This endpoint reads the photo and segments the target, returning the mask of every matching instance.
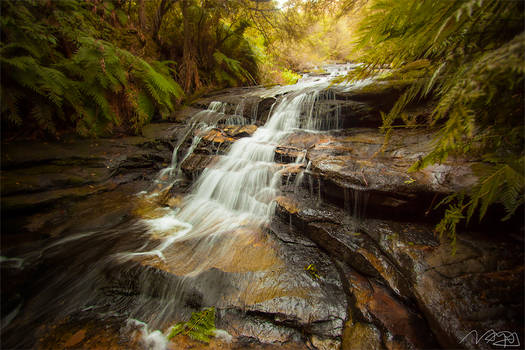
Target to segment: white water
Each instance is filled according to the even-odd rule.
[[[274,163],[275,147],[285,138],[296,129],[319,130],[337,129],[339,125],[339,110],[337,105],[331,104],[335,96],[330,80],[335,76],[346,73],[336,70],[329,76],[307,78],[290,87],[281,88],[286,93],[274,107],[265,125],[261,127],[250,137],[242,138],[234,143],[228,153],[220,158],[218,162],[205,170],[195,183],[191,194],[187,196],[180,210],[176,211],[170,210],[160,218],[144,220],[149,232],[159,240],[157,246],[144,252],[127,253],[123,256],[154,255],[166,261],[164,251],[176,242],[205,237],[194,249],[194,254],[204,254],[219,255],[228,249],[219,244],[226,244],[223,238],[218,244],[219,237],[234,237],[236,231],[243,229],[256,229],[268,223],[273,215],[275,207],[274,199],[278,196],[282,173],[286,170],[285,166]],[[213,102],[207,110],[199,113],[190,120],[187,135],[197,129],[191,145],[181,162],[177,162],[177,153],[182,141],[176,146],[173,163],[165,172],[177,173],[183,160],[190,155],[206,132],[217,125],[218,121],[225,118],[223,106],[218,102]],[[191,264],[194,275],[202,271]],[[297,161],[304,162],[304,153]],[[242,107],[237,107],[239,114]],[[300,173],[298,181],[303,177]]]

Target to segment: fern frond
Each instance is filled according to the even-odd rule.
[[[171,339],[177,335],[182,334],[190,336],[192,339],[207,343],[210,341],[210,337],[214,336],[216,330],[215,325],[215,310],[214,306],[209,308],[206,308],[199,312],[193,312],[189,321],[187,322],[180,322],[171,328],[168,339]]]

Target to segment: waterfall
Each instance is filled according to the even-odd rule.
[[[180,211],[176,212],[172,211],[159,218],[144,221],[153,235],[161,232],[165,239],[153,250],[155,255],[159,255],[174,242],[189,239],[235,232],[240,228],[256,228],[268,223],[274,211],[274,200],[278,194],[283,166],[274,162],[275,147],[290,133],[300,128],[318,130],[336,128],[339,119],[338,110],[328,104],[335,94],[327,89],[328,80],[322,80],[314,84],[309,84],[304,88],[283,96],[264,126],[260,127],[252,136],[243,138],[234,143],[228,153],[220,158],[216,164],[206,169],[195,183],[192,193],[187,197]],[[190,122],[190,130],[201,123],[200,129],[205,131],[214,126],[213,122],[203,125],[203,115],[216,122],[219,118],[209,118],[210,114],[217,113],[219,106],[214,103],[201,115],[195,116]],[[194,137],[192,144],[181,162],[191,153],[204,134],[199,131]],[[171,167],[172,171],[178,168],[175,160]]]
[[[249,137],[244,137],[233,143],[225,154],[217,156],[218,160],[205,169],[177,209],[165,207],[155,209],[156,215],[139,221],[147,229],[148,241],[138,250],[118,253],[113,256],[123,263],[130,260],[143,264],[157,266],[177,276],[178,282],[162,291],[161,299],[166,303],[150,317],[146,316],[140,308],[130,313],[148,318],[147,323],[153,327],[160,327],[176,313],[184,299],[183,294],[199,288],[214,271],[234,272],[243,287],[236,291],[228,290],[229,297],[239,292],[237,298],[241,304],[251,299],[248,285],[259,286],[261,276],[269,276],[270,272],[258,273],[259,265],[276,264],[270,250],[252,262],[244,255],[247,247],[255,247],[267,238],[263,230],[271,223],[284,174],[289,174],[293,168],[298,174],[295,185],[301,182],[304,172],[297,169],[307,165],[306,150],[299,152],[295,162],[285,164],[274,162],[276,147],[295,131],[314,132],[339,128],[339,109],[335,108],[334,93],[328,77],[310,77],[292,87],[275,88],[274,93],[280,96],[273,107],[265,125],[260,127]],[[189,122],[185,138],[193,134],[192,144],[182,159],[190,154],[203,136],[203,132],[221,121],[227,120],[223,106],[214,102],[204,111],[193,117]],[[176,175],[181,163],[174,161],[169,168]],[[147,273],[142,284],[147,285]],[[266,293],[272,293],[273,288],[269,288]]]

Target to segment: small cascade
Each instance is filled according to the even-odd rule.
[[[244,99],[236,106],[234,115],[226,115],[226,108],[228,104],[224,102],[216,101],[211,102],[206,110],[197,113],[191,118],[174,148],[172,157],[171,166],[161,170],[155,181],[155,185],[162,184],[162,188],[167,188],[179,179],[181,172],[181,167],[184,162],[194,151],[204,136],[213,129],[220,123],[227,125],[246,125],[246,120],[243,115],[245,101]],[[191,143],[181,158],[179,152],[182,146],[193,134]]]
[[[334,97],[329,78],[313,80],[308,79],[280,97],[274,105],[264,126],[260,126],[251,136],[242,138],[233,143],[214,163],[206,168],[193,184],[191,193],[186,195],[177,209],[158,208],[154,217],[141,220],[141,224],[145,226],[150,239],[139,250],[123,252],[114,255],[120,262],[135,261],[162,266],[170,271],[174,271],[179,278],[176,284],[161,292],[161,300],[170,301],[153,316],[143,315],[151,327],[158,327],[179,308],[176,300],[182,300],[179,294],[193,289],[202,277],[218,266],[227,269],[239,253],[236,249],[247,244],[256,247],[265,226],[270,224],[276,208],[275,199],[279,196],[284,174],[297,173],[294,183],[295,190],[301,183],[305,173],[310,173],[311,165],[306,158],[307,150],[300,151],[293,164],[279,164],[274,161],[277,146],[287,137],[298,130],[314,133],[325,129],[338,127],[339,117],[337,108],[332,108],[331,101]],[[179,176],[181,163],[191,154],[207,131],[225,119],[224,105],[214,101],[207,110],[199,113],[190,120],[184,136],[175,147],[172,165],[163,174],[169,174],[172,182]],[[192,143],[179,162],[177,154],[184,140],[193,135]],[[242,275],[243,283],[256,283],[256,273],[251,272]],[[315,192],[311,183],[312,198],[320,198],[320,192]],[[240,114],[244,107],[238,106],[235,112]],[[312,175],[307,178],[313,182]],[[319,182],[317,191],[321,190]]]
[[[306,166],[305,169],[299,172],[295,180],[294,187],[294,191],[296,191],[302,184],[302,182],[304,178],[304,174],[310,172],[311,166],[311,161],[308,161]],[[303,158],[303,163],[307,159]],[[306,157],[306,151],[304,156],[305,157]]]
[[[345,223],[353,225],[352,229],[357,232],[360,229],[361,223],[365,216],[369,193],[366,191],[350,188],[344,188],[344,209],[346,214],[345,219]]]
[[[256,124],[257,120],[258,112],[258,103],[257,103],[252,106],[251,121],[252,124]],[[270,110],[270,114],[271,116],[271,112]]]
[[[311,109],[307,115],[304,118],[302,122],[302,128],[310,130],[333,130],[341,128],[340,119],[341,108],[340,104],[336,103],[335,94],[334,90],[325,90],[320,92],[316,97],[317,103],[313,104]]]
[[[171,177],[180,173],[180,166],[184,161],[194,150],[202,138],[208,131],[217,126],[218,122],[225,117],[225,103],[216,101],[210,103],[207,110],[196,113],[189,121],[182,137],[178,141],[174,148],[171,165],[162,171],[166,172],[167,171]],[[193,132],[194,136],[191,145],[183,157],[179,163],[178,161],[178,155],[179,149],[182,145]]]
[[[288,135],[298,129],[315,130],[335,129],[339,127],[339,109],[332,104],[336,94],[331,90],[329,79],[325,78],[296,84],[293,91],[282,96],[274,106],[265,125],[261,127],[250,137],[242,138],[233,144],[230,150],[211,167],[206,168],[194,184],[192,193],[186,197],[184,203],[178,212],[172,211],[159,218],[144,221],[153,235],[165,237],[155,246],[141,252],[130,253],[130,256],[143,255],[154,255],[169,263],[169,255],[163,252],[175,243],[191,239],[203,239],[200,249],[212,254],[220,260],[228,249],[224,246],[217,250],[211,242],[226,234],[231,237],[241,228],[245,230],[255,230],[269,222],[274,212],[275,205],[274,200],[278,195],[282,176],[288,170],[274,162],[275,147]],[[191,154],[207,131],[216,126],[219,121],[225,119],[224,104],[213,102],[206,111],[200,112],[190,120],[185,136],[175,147],[172,165],[168,170],[172,177],[180,174],[180,164]],[[184,140],[193,132],[193,141],[179,163],[177,160],[177,153]],[[184,262],[192,266],[192,275],[200,272],[205,266],[199,269],[191,259]],[[305,162],[306,151],[296,158],[296,167]],[[241,114],[245,105],[241,103],[236,109],[236,114]],[[303,175],[301,171],[296,179],[295,187],[301,182]],[[205,265],[209,265],[213,259],[210,255]],[[312,182],[311,191],[314,197]]]
[[[230,125],[245,125],[246,123],[246,119],[244,118],[245,98],[243,98],[240,103],[236,106],[234,113],[234,115],[227,118],[225,124]]]

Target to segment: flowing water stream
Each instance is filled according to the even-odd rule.
[[[270,93],[278,97],[264,126],[259,127],[252,136],[238,139],[218,161],[204,170],[178,208],[158,207],[147,217],[110,230],[85,232],[54,242],[38,252],[29,254],[24,258],[28,261],[36,261],[44,256],[47,261],[68,261],[70,271],[45,271],[42,275],[42,292],[33,303],[32,317],[39,322],[52,315],[56,318],[66,317],[76,310],[102,312],[108,315],[126,315],[129,324],[141,328],[145,344],[151,348],[165,346],[164,338],[151,333],[146,329],[164,329],[175,319],[181,319],[188,316],[187,305],[211,305],[224,302],[224,294],[241,305],[253,304],[256,298],[267,300],[282,293],[282,285],[286,280],[286,265],[279,268],[285,272],[262,271],[264,266],[280,266],[277,257],[265,249],[268,240],[262,232],[272,219],[283,174],[289,172],[289,167],[302,168],[295,180],[298,187],[307,166],[304,149],[293,163],[281,164],[274,161],[276,146],[297,129],[313,132],[340,128],[339,108],[329,103],[338,87],[330,84],[332,78],[346,72],[335,70],[325,77],[307,77],[292,86],[274,88]],[[190,156],[206,133],[221,124],[243,124],[245,119],[241,116],[244,105],[238,105],[234,116],[226,116],[224,103],[212,102],[206,111],[199,112],[189,120],[186,130],[175,147],[172,164],[161,172],[155,181],[163,190],[142,194],[138,198],[152,198],[178,185],[182,176],[181,165]],[[170,277],[160,275],[147,266],[170,272]],[[181,147],[186,139],[191,139],[190,146],[181,154]],[[231,274],[227,285],[224,281],[226,272]],[[208,289],[204,296],[193,291]],[[300,291],[302,287],[299,283],[294,290]],[[335,311],[326,309],[327,315]],[[313,283],[305,280],[304,285]]]
[[[170,264],[163,252],[176,242],[202,238],[198,247],[199,252],[205,253],[209,258],[202,266],[197,267],[192,258],[186,261],[192,268],[192,273],[197,274],[211,265],[214,259],[223,259],[228,250],[223,240],[220,247],[215,245],[215,240],[224,235],[232,235],[241,228],[254,230],[268,223],[274,213],[274,203],[285,167],[274,162],[275,150],[280,141],[298,129],[307,130],[311,132],[338,129],[340,125],[339,121],[340,107],[321,102],[335,99],[334,87],[329,90],[331,78],[347,72],[334,71],[329,76],[323,77],[307,78],[297,83],[291,92],[287,86],[279,93],[287,92],[277,103],[272,110],[267,122],[250,137],[242,138],[233,144],[230,150],[215,164],[205,170],[195,183],[191,194],[187,196],[181,209],[176,211],[170,211],[158,218],[144,221],[152,235],[165,237],[149,251],[124,253],[120,256],[155,255]],[[225,119],[224,106],[219,102],[212,102],[207,110],[199,113],[191,119],[185,135],[176,146],[171,166],[161,172],[161,177],[169,172],[172,184],[180,175],[180,166],[195,149],[205,134],[217,126],[218,122]],[[177,162],[179,149],[182,143],[193,131],[195,135],[181,162]],[[229,117],[225,124],[232,122],[241,123]],[[304,163],[304,153],[297,160]]]

